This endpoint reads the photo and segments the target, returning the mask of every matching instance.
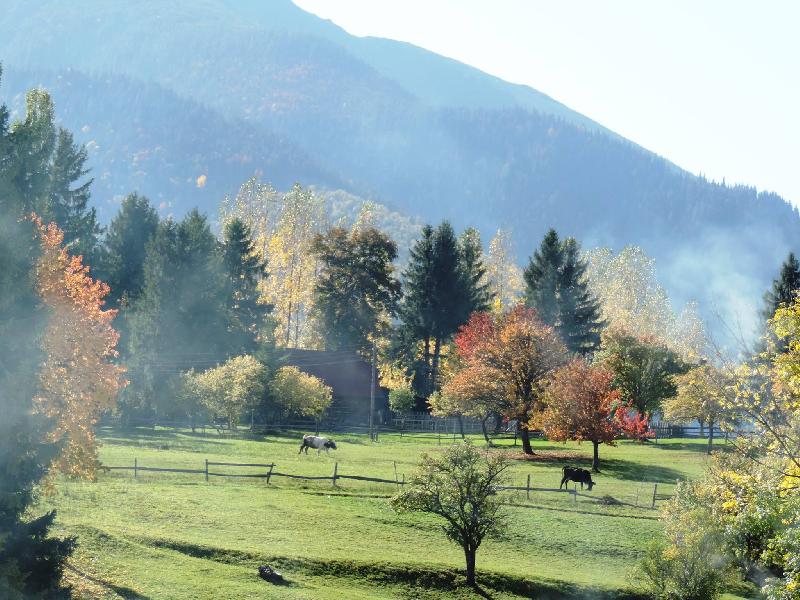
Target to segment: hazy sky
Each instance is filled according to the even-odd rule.
[[[705,174],[708,178],[746,184],[777,192],[800,206],[800,1],[720,0],[586,0],[580,1],[482,0],[294,0],[302,8],[333,21],[354,35],[369,35],[406,41],[461,61],[512,82],[528,84],[692,172]]]

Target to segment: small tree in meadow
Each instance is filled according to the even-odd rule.
[[[592,470],[599,473],[599,445],[605,443],[613,446],[616,440],[626,432],[626,426],[631,420],[626,418],[628,409],[620,400],[620,392],[612,388],[614,374],[606,367],[589,365],[585,360],[579,358],[572,361],[554,373],[545,395],[546,407],[537,420],[548,439],[556,441],[590,441],[593,445],[593,457]]]
[[[419,468],[403,491],[392,498],[392,506],[398,511],[417,511],[436,515],[444,520],[442,527],[448,538],[462,547],[465,555],[467,585],[475,586],[476,553],[485,537],[501,528],[504,522],[501,499],[497,496],[497,487],[503,484],[509,463],[503,456],[482,452],[466,442],[449,447],[439,455],[422,454]]]
[[[312,417],[318,422],[332,402],[332,389],[316,377],[302,372],[296,367],[287,366],[279,369],[269,387],[271,395],[277,404],[282,407],[285,413]]]

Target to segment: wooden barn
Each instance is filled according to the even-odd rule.
[[[369,362],[353,351],[326,351],[291,349],[278,350],[279,365],[284,366],[294,366],[306,373],[319,378],[333,390],[333,402],[327,414],[328,419],[340,425],[366,425],[369,421],[371,366]],[[388,390],[379,386],[376,373],[375,408],[378,424],[390,418],[388,396]]]

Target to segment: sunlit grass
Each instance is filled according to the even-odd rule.
[[[460,549],[446,540],[432,518],[395,513],[387,503],[396,486],[342,480],[335,489],[329,482],[311,482],[274,478],[269,486],[263,479],[205,479],[202,474],[171,474],[119,471],[102,475],[97,483],[58,481],[57,493],[43,502],[58,509],[61,530],[78,536],[80,545],[72,564],[111,597],[142,598],[301,598],[473,597],[468,590],[451,591],[458,579],[463,560]],[[699,477],[707,460],[702,441],[675,441],[643,445],[625,442],[616,447],[601,448],[602,470],[593,493],[578,497],[556,492],[508,493],[510,525],[499,537],[487,541],[478,554],[479,581],[493,598],[514,598],[546,593],[547,597],[585,597],[589,595],[618,595],[626,586],[626,574],[648,542],[661,534],[656,512],[650,509],[654,482],[660,493],[670,493],[677,478]],[[104,431],[101,455],[104,464],[152,466],[203,469],[205,460],[276,463],[276,470],[293,474],[331,475],[336,461],[339,473],[392,478],[410,474],[422,451],[437,452],[438,440],[383,435],[375,445],[362,435],[334,435],[340,449],[330,453],[299,455],[298,435],[229,439],[183,431],[142,429],[132,432]],[[569,464],[589,464],[591,445],[535,443],[538,460],[515,460],[510,475],[513,485],[525,485],[529,472],[535,487],[558,487],[563,460],[555,459],[569,453]],[[258,564],[273,564],[286,575],[290,585],[274,587],[255,576]],[[497,450],[522,458],[509,442]]]

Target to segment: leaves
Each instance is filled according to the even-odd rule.
[[[37,410],[54,419],[55,427],[50,433],[50,439],[63,441],[63,450],[54,467],[74,477],[93,479],[99,464],[94,426],[102,413],[114,408],[118,391],[125,385],[123,368],[112,362],[117,356],[116,346],[119,335],[110,325],[117,311],[103,309],[103,299],[109,292],[108,285],[92,279],[80,256],[70,256],[62,245],[64,233],[54,224],[44,225],[34,216],[41,243],[41,253],[36,270],[38,291],[43,302],[50,312],[50,318],[42,341],[46,356],[39,375],[40,389],[34,402]]]
[[[285,413],[305,416],[320,419],[332,402],[332,389],[317,377],[302,372],[296,367],[282,367],[277,372],[269,387],[271,393],[275,401],[283,408]]]

